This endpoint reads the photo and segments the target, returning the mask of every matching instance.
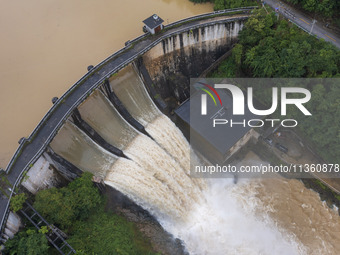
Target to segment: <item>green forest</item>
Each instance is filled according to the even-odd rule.
[[[149,255],[156,254],[152,251],[150,241],[146,239],[133,223],[128,221],[123,217],[105,210],[105,199],[94,185],[92,181],[92,174],[88,173],[84,173],[81,177],[71,182],[65,187],[42,190],[37,193],[33,206],[48,221],[58,227],[68,235],[67,241],[77,252],[77,254],[110,255]],[[44,234],[49,231],[45,225],[38,231],[32,226],[28,224],[26,228],[19,232],[14,238],[7,241],[4,254],[17,255],[22,255],[59,254],[55,249],[48,245],[47,239]]]
[[[199,3],[210,2],[214,3],[214,10],[221,10],[233,8],[249,6],[256,6],[257,4],[258,3],[254,0],[189,0],[196,3]]]
[[[324,21],[335,25],[340,28],[340,1],[336,0],[322,0],[324,1],[316,0],[283,0],[283,1],[307,13],[312,16],[318,15]],[[214,3],[214,10],[220,10],[240,7],[251,6],[256,6],[258,1],[254,0],[189,0],[196,3],[210,2]]]
[[[333,18],[336,24],[340,27],[340,1],[336,0],[322,0],[324,1],[316,0],[285,0],[285,2],[292,4],[303,9],[311,14],[317,14],[322,16],[326,18]]]
[[[254,16],[250,17],[246,23],[245,28],[241,31],[238,44],[236,44],[232,51],[231,57],[224,61],[211,76],[214,77],[237,77],[286,78],[340,78],[340,51],[336,49],[333,45],[322,40],[317,39],[304,32],[285,20],[278,20],[276,13],[267,14],[262,10],[258,10]],[[297,119],[299,123],[298,128],[307,140],[316,150],[320,156],[330,163],[339,163],[340,147],[340,97],[340,87],[335,84],[331,84],[326,86],[320,85],[316,85],[308,88],[312,94],[312,99],[305,105],[314,116],[311,118],[305,118],[297,108],[289,109],[290,118]],[[271,104],[271,98],[261,89],[254,88],[254,92],[256,96],[263,104],[267,105]]]

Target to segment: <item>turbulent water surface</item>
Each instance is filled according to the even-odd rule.
[[[272,179],[241,179],[236,186],[231,179],[212,179],[206,180],[194,179],[189,176],[190,146],[178,128],[164,115],[156,107],[148,95],[142,82],[132,67],[128,67],[110,81],[112,88],[134,118],[143,124],[153,139],[137,131],[124,120],[102,92],[94,92],[79,108],[80,112],[85,120],[103,137],[111,144],[123,150],[129,159],[118,158],[102,149],[70,122],[64,126],[52,143],[52,149],[80,168],[103,178],[106,184],[112,186],[155,215],[164,228],[183,241],[190,254],[209,254],[213,255],[238,254],[337,254],[340,248],[340,219],[336,208],[330,209],[320,199],[316,192],[306,189],[300,181],[283,179],[278,176]],[[238,164],[251,165],[264,163],[252,151]]]

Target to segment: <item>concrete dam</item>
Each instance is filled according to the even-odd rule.
[[[203,180],[190,178],[190,145],[181,132],[167,115],[190,96],[189,83],[191,77],[197,77],[223,55],[232,48],[252,8],[235,9],[201,15],[170,24],[161,32],[155,35],[147,33],[133,40],[126,42],[126,46],[95,67],[90,66],[87,73],[60,98],[54,102],[53,106],[29,137],[20,139],[20,146],[5,170],[7,178],[11,185],[8,196],[2,196],[0,203],[0,208],[2,239],[11,238],[16,230],[12,219],[18,221],[17,216],[9,211],[9,202],[14,193],[14,188],[20,185],[32,193],[54,186],[58,181],[55,171],[70,181],[85,171],[91,172],[103,182],[125,195],[137,204],[147,210],[159,220],[164,227],[176,236],[186,239],[180,232],[180,225],[188,222],[188,212],[192,211],[196,204],[204,203],[203,193],[206,184]],[[287,248],[284,242],[281,247]],[[188,245],[190,251],[190,241]]]

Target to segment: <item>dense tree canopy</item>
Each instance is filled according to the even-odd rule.
[[[18,194],[12,197],[10,205],[11,209],[14,213],[22,209],[23,205],[27,198],[26,194],[25,193],[21,193],[19,194]]]
[[[62,228],[66,228],[72,225],[76,219],[81,219],[79,220],[85,219],[89,216],[91,209],[96,208],[101,202],[101,198],[97,188],[95,188],[91,180],[92,176],[90,173],[84,173],[83,176],[70,183],[67,187],[59,188],[52,188],[38,192],[35,199],[34,207],[49,221],[60,226]]]
[[[57,225],[69,235],[68,242],[73,248],[77,250],[77,254],[94,254],[113,255],[117,254],[125,255],[129,254],[134,255],[153,254],[150,241],[145,238],[135,225],[128,221],[123,217],[105,211],[105,203],[104,199],[92,182],[92,174],[88,173],[84,173],[81,177],[71,182],[67,187],[59,188],[53,188],[46,190],[39,191],[36,196],[34,206],[49,222]]]
[[[142,255],[153,254],[151,247],[150,241],[146,240],[131,222],[129,222],[124,218],[117,215],[104,212],[103,207],[98,207],[97,213],[92,214],[86,222],[78,221],[74,224],[72,235],[67,241],[81,254],[89,254],[114,255],[118,254],[125,255]]]
[[[312,111],[313,118],[305,118],[299,111],[291,111],[292,117],[300,120],[300,129],[304,131],[305,135],[309,137],[317,146],[319,154],[332,163],[339,163],[340,149],[340,98],[339,99],[340,91],[340,86],[334,82],[334,84],[330,84],[326,86],[320,84],[315,86],[311,89],[312,97],[310,102],[305,106]]]
[[[275,14],[267,15],[263,15],[259,14],[250,18],[247,24],[247,28],[241,32],[240,39],[240,43],[245,48],[244,61],[246,65],[252,69],[253,76],[258,77],[336,77],[339,75],[340,55],[339,51],[334,48],[330,43],[326,43],[300,31],[297,27],[291,25],[286,20],[276,21]]]
[[[50,223],[56,225],[68,235],[68,242],[77,252],[77,254],[110,255],[148,255],[155,254],[150,243],[139,230],[136,225],[128,221],[124,217],[105,211],[105,200],[94,185],[92,181],[92,174],[88,173],[84,173],[83,175],[62,188],[55,188],[39,191],[36,196],[34,206]],[[6,242],[6,249],[4,254],[17,255],[26,255],[57,254],[55,249],[49,246],[44,235],[48,230],[45,225],[38,231],[28,228],[16,234],[14,238]]]
[[[240,7],[251,6],[256,5],[256,1],[250,0],[214,0],[214,8],[215,10],[219,10],[235,8]]]
[[[316,0],[284,0],[287,2],[292,3],[292,4],[301,6],[303,9],[312,13],[316,12],[326,17],[331,17],[336,14],[339,14],[340,10],[340,1],[336,0],[322,0],[324,1]]]
[[[227,9],[241,7],[257,5],[255,0],[189,0],[196,3],[210,2],[214,3],[214,10],[222,10]]]
[[[218,69],[212,76],[215,77],[245,77],[316,78],[340,78],[340,51],[336,49],[333,45],[322,40],[317,39],[300,30],[296,27],[285,20],[278,20],[274,13],[266,15],[261,9],[254,16],[250,17],[240,35],[239,43],[234,47],[231,57],[221,64]],[[340,147],[339,141],[340,137],[340,101],[339,97],[340,93],[340,86],[334,84],[330,84],[326,86],[320,85],[307,88],[312,92],[312,98],[307,107],[313,114],[313,118],[306,118],[296,109],[289,110],[290,117],[297,119],[299,123],[299,128],[305,136],[314,146],[320,155],[331,163],[339,163]],[[257,98],[263,103],[267,105],[271,104],[270,97],[261,89],[255,90],[254,91]]]
[[[292,4],[299,8],[303,9],[305,12],[309,12],[309,14],[314,16],[316,14],[321,15],[322,19],[326,20],[331,23],[340,27],[340,1],[336,0],[321,0],[323,1],[317,0],[282,0],[290,4]],[[196,3],[210,2],[214,3],[214,10],[221,10],[225,9],[257,5],[257,1],[253,0],[189,0]]]
[[[49,248],[48,243],[46,238],[43,234],[32,229],[27,229],[26,231],[22,231],[17,234],[14,238],[7,241],[6,244],[6,248],[4,252],[4,254],[16,255],[36,255],[47,254]]]

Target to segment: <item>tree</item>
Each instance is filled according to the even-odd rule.
[[[304,0],[303,4],[303,8],[308,11],[312,12],[316,11],[318,2],[317,0]]]
[[[106,213],[102,207],[98,207],[95,214],[91,215],[86,222],[79,221],[74,224],[73,231],[73,235],[69,237],[68,241],[73,248],[77,250],[77,254],[90,254],[113,255],[148,255],[155,254],[150,251],[152,251],[150,241],[146,240],[134,225],[122,217],[114,214]]]
[[[243,29],[240,33],[239,37],[240,39],[240,43],[247,48],[252,47],[258,44],[260,40],[262,40],[264,37],[269,36],[273,34],[273,30],[271,29],[275,24],[275,18],[272,14],[268,15],[267,16],[263,9],[259,9],[261,10],[254,10],[254,15],[253,15],[247,19],[246,25],[247,29]]]
[[[68,235],[68,243],[77,251],[76,254],[94,254],[113,255],[117,254],[138,255],[150,255],[155,254],[151,246],[150,241],[146,239],[133,223],[118,215],[105,212],[105,204],[97,189],[92,182],[92,174],[85,172],[82,176],[69,183],[67,187],[59,188],[53,188],[46,190],[39,191],[36,196],[34,207],[40,213],[51,223],[61,226]],[[48,244],[47,246],[46,238],[43,234],[49,231],[49,227],[43,226],[38,233],[34,230],[21,231],[15,238],[6,243],[6,254],[29,255],[47,254]]]
[[[14,213],[22,209],[23,205],[27,198],[27,197],[25,193],[22,193],[18,194],[13,197],[12,198],[10,204],[11,209]]]
[[[241,44],[236,44],[232,50],[232,56],[235,63],[239,66],[241,66],[242,57],[243,53],[243,45]]]
[[[249,18],[239,36],[239,42],[234,49],[231,57],[227,59],[218,67],[218,71],[213,74],[213,77],[235,77],[229,75],[233,67],[238,67],[241,74],[253,77],[291,77],[295,78],[304,77],[340,77],[340,51],[330,44],[322,40],[318,40],[285,21],[276,21],[274,16],[265,14],[260,10],[255,12],[255,15]],[[306,106],[313,114],[312,118],[304,116],[296,107],[288,110],[289,114],[288,118],[296,119],[299,123],[298,127],[300,130],[323,158],[331,163],[339,163],[340,147],[339,139],[340,137],[340,101],[339,97],[340,91],[340,86],[335,84],[321,85],[307,88],[312,92],[312,98]],[[254,93],[257,99],[265,105],[270,107],[271,103],[268,99],[272,96],[262,87],[259,89],[255,89]],[[240,60],[243,63],[239,66]],[[312,1],[307,4],[312,5]]]
[[[33,229],[27,229],[29,230],[18,232],[20,233],[16,234],[14,238],[7,241],[5,245],[5,249],[4,254],[8,254],[15,255],[13,254],[22,255],[36,255],[47,254],[47,252],[49,248],[47,240],[44,234],[40,233]]]
[[[317,13],[318,12],[322,14],[326,17],[330,17],[333,16],[334,12],[334,9],[336,9],[336,2],[333,0],[324,0],[322,1],[318,1],[317,9]]]
[[[259,45],[254,47],[246,53],[246,58],[245,62],[253,69],[253,73],[254,77],[274,77],[279,67],[280,63],[279,55],[276,50],[276,46],[274,40],[275,39],[271,37],[267,37],[261,41]]]
[[[280,60],[281,64],[279,66],[278,73],[277,77],[303,77],[303,76],[306,72],[306,64],[304,47],[301,47],[301,45],[295,42],[291,42],[289,46],[284,48],[283,48],[280,53]]]
[[[225,0],[215,0],[214,5],[214,10],[224,10],[225,8]]]
[[[335,18],[338,14],[340,10],[340,2],[336,0],[324,0],[320,1],[316,0],[285,0],[288,2],[301,7],[305,10],[312,13],[318,13],[322,15],[327,18],[333,17]]]
[[[212,75],[212,77],[216,78],[221,77],[225,77],[232,78],[236,77],[236,73],[238,73],[237,67],[232,58],[228,58],[225,62],[224,60],[223,63],[219,65],[218,69]]]
[[[315,77],[320,77],[321,75],[324,77],[331,77],[337,73],[338,71],[337,59],[337,55],[335,51],[326,47],[321,48],[320,46],[321,49],[319,49],[312,54],[308,60],[308,69],[310,76]]]
[[[92,182],[92,173],[84,173],[81,177],[73,181],[66,187],[59,189],[55,188],[39,191],[36,196],[34,206],[38,212],[39,212],[52,223],[60,225],[63,228],[69,228],[77,219],[86,219],[89,215],[91,209],[96,208],[96,206],[100,204],[101,200],[99,192]]]
[[[241,7],[251,6],[256,5],[256,1],[252,0],[214,0],[214,10],[220,10],[236,8]]]

